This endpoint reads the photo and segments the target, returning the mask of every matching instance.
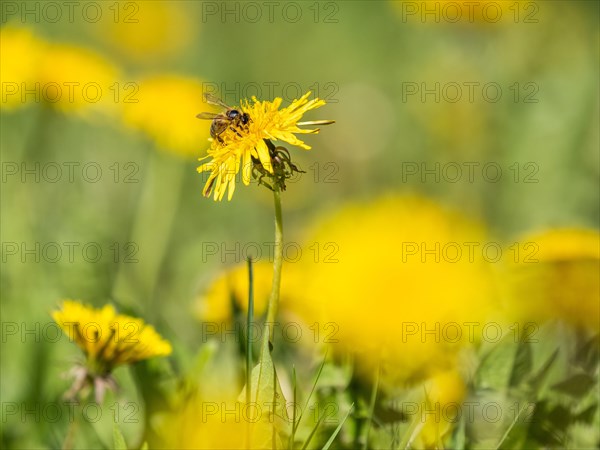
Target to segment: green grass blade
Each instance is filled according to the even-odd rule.
[[[327,353],[326,353],[319,369],[311,390],[308,397],[306,401],[305,408],[301,411],[297,423],[293,427],[293,434],[296,431],[302,419],[304,411],[308,409],[311,398],[315,390],[325,364],[327,357]]]
[[[521,416],[522,413],[529,408],[529,404],[527,402],[524,407],[523,407],[519,410],[518,414],[516,414],[512,422],[507,429],[496,446],[495,448],[496,450],[500,449],[510,434],[510,433],[519,420]]]
[[[373,421],[374,412],[378,390],[380,375],[380,370],[378,365],[375,381],[372,389],[369,408],[368,418],[368,422],[366,432],[365,439],[363,443],[362,449],[365,450],[367,449],[368,442],[370,431]]]
[[[348,411],[342,420],[338,425],[329,439],[323,447],[322,450],[328,450],[331,445],[339,433],[342,427],[347,419],[349,415],[352,411],[354,406],[354,403],[352,403]]]
[[[288,445],[289,450],[293,450],[295,437],[296,427],[296,416],[297,394],[297,378],[296,373],[295,366],[293,366],[292,373],[292,377],[293,397],[292,402],[293,408],[292,425],[292,429]]]
[[[325,417],[324,413],[319,419],[311,431],[311,432],[304,443],[302,447],[302,450],[306,450],[307,447]]]

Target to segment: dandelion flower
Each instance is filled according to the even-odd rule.
[[[110,375],[114,368],[121,365],[130,364],[153,357],[170,355],[172,349],[170,343],[161,338],[152,326],[147,324],[141,319],[125,315],[117,314],[112,305],[106,305],[100,309],[94,308],[72,300],[65,300],[59,310],[53,312],[52,316],[55,321],[67,335],[84,353],[86,357],[85,367],[81,367],[76,370],[76,380],[71,393],[77,393],[91,380],[96,389],[101,391],[99,396],[101,399],[104,387],[115,384]]]
[[[156,62],[157,58],[178,55],[190,41],[193,36],[192,30],[197,26],[197,22],[192,26],[187,3],[159,0],[151,0],[153,1],[134,2],[117,5],[117,9],[113,10],[119,20],[101,21],[97,29],[99,38],[106,42],[117,51],[123,54],[129,61],[133,60],[139,62]]]
[[[515,253],[517,247],[513,246],[506,250],[510,257],[504,266],[500,285],[507,287],[506,295],[511,310],[522,320],[544,321],[557,319],[565,321],[579,327],[589,328],[597,332],[600,327],[600,233],[596,230],[574,228],[549,230],[525,237],[519,240],[519,254]]]
[[[288,303],[304,319],[321,325],[321,342],[332,342],[333,350],[340,354],[353,353],[356,357],[359,376],[370,377],[380,366],[382,386],[391,387],[424,380],[433,373],[453,369],[459,362],[461,351],[481,335],[481,328],[495,309],[491,267],[482,257],[481,246],[486,243],[486,232],[482,225],[427,199],[416,196],[387,196],[370,203],[347,206],[324,220],[310,235],[309,243],[330,243],[326,258],[323,253],[316,263],[309,259],[302,259],[304,277]],[[471,336],[464,322],[476,322],[479,327]]]
[[[112,62],[95,52],[85,48],[67,44],[49,44],[44,53],[41,63],[39,76],[42,100],[64,112],[71,113],[78,113],[84,116],[89,115],[92,111],[107,115],[115,115],[117,106],[120,100],[116,95],[122,94],[122,88],[119,84],[119,70]]]
[[[2,83],[3,97],[0,106],[11,109],[23,105],[34,98],[32,94],[23,95],[23,90],[34,90],[38,77],[40,59],[44,53],[45,43],[36,37],[30,29],[10,25],[0,29],[0,52],[2,56],[2,62],[0,66],[0,79]]]
[[[443,442],[453,429],[453,425],[458,421],[458,410],[459,406],[466,397],[467,390],[466,385],[461,375],[455,370],[451,370],[434,374],[425,384],[426,397],[420,405],[417,412],[420,415],[419,420],[424,425],[416,438],[414,448],[438,448],[439,443]],[[432,410],[440,410],[445,412],[438,416],[431,414]]]
[[[188,394],[175,402],[175,408],[162,416],[157,436],[158,442],[153,446],[157,448],[200,449],[210,450],[215,449],[241,449],[245,448],[256,449],[283,448],[280,438],[273,444],[273,424],[265,412],[264,405],[256,404],[248,406],[236,400],[222,396],[213,395],[209,398],[204,398],[195,392],[193,396]],[[207,390],[218,390],[220,386],[208,386]]]
[[[213,191],[215,200],[222,200],[226,192],[230,201],[234,193],[237,174],[242,170],[242,180],[245,185],[249,185],[254,168],[258,166],[264,175],[273,175],[275,170],[273,162],[275,148],[271,141],[281,141],[305,149],[311,148],[298,138],[296,134],[311,134],[318,133],[320,129],[306,129],[299,126],[334,123],[331,121],[299,122],[303,115],[309,111],[325,105],[325,101],[317,98],[309,101],[310,92],[295,100],[288,106],[280,109],[282,98],[276,98],[272,101],[260,101],[253,97],[252,102],[242,101],[240,108],[242,112],[248,114],[250,121],[246,126],[228,127],[217,139],[213,139],[206,158],[212,159],[198,167],[199,172],[210,172],[203,194],[208,197]]]
[[[139,90],[136,96],[137,102],[124,104],[123,119],[125,124],[144,133],[156,142],[159,148],[181,156],[188,157],[197,155],[199,142],[205,141],[209,136],[208,130],[198,124],[195,116],[203,105],[202,84],[198,80],[174,75],[157,75],[142,80],[139,84]]]
[[[197,300],[195,307],[198,318],[207,322],[228,323],[232,321],[234,307],[247,313],[248,305],[248,296],[249,284],[247,264],[239,264],[223,272],[211,283],[206,291]],[[260,262],[253,265],[254,314],[259,315],[263,314],[266,309],[272,278],[272,264],[265,262]]]

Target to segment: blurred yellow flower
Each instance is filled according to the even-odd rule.
[[[321,255],[316,262],[304,258],[302,283],[290,291],[289,307],[310,323],[318,322],[322,331],[320,342],[330,342],[335,351],[355,353],[358,362],[357,367],[362,376],[372,376],[380,366],[383,384],[398,386],[404,382],[421,381],[431,374],[455,367],[461,348],[481,339],[481,330],[494,307],[490,264],[484,260],[481,248],[486,244],[485,231],[482,226],[427,199],[415,196],[387,196],[370,203],[347,206],[323,221],[310,236],[309,243],[327,244],[335,250],[334,258]]]
[[[152,326],[145,324],[143,320],[125,315],[117,314],[112,305],[106,305],[100,309],[96,309],[73,300],[65,300],[60,309],[52,313],[52,317],[72,341],[83,350],[87,358],[87,366],[94,374],[101,375],[109,374],[116,366],[133,363],[142,360],[158,356],[165,356],[170,354],[172,350],[170,343],[162,339]]]
[[[235,266],[220,274],[198,298],[194,306],[197,317],[201,320],[207,322],[230,323],[233,318],[233,305],[246,313],[248,309],[248,299],[249,281],[247,264],[243,263]],[[267,262],[259,262],[253,265],[254,311],[255,316],[260,316],[265,312],[271,288],[273,266]]]
[[[283,141],[307,150],[311,148],[298,138],[294,134],[318,133],[320,129],[301,129],[298,125],[325,124],[331,122],[298,122],[307,111],[326,105],[325,101],[319,99],[307,100],[312,92],[308,92],[299,99],[295,99],[288,107],[280,109],[282,98],[276,98],[272,101],[260,101],[253,97],[253,105],[246,101],[241,102],[241,111],[249,116],[250,120],[247,125],[226,128],[218,139],[213,139],[207,155],[203,160],[210,157],[212,160],[198,167],[198,172],[210,171],[203,193],[207,198],[214,190],[214,199],[220,201],[228,191],[228,200],[231,200],[235,189],[236,177],[242,165],[242,180],[245,185],[249,185],[254,165],[253,159],[260,164],[269,173],[273,173],[271,155],[265,139],[276,141]]]
[[[160,148],[185,157],[197,155],[199,146],[209,137],[209,130],[202,126],[194,116],[203,108],[209,108],[203,100],[202,84],[198,80],[175,75],[158,75],[142,80],[139,84],[139,91],[136,97],[139,101],[135,103],[124,103],[124,122],[132,128],[143,132],[156,142]]]
[[[426,398],[421,402],[417,412],[419,421],[422,427],[416,438],[412,448],[442,448],[445,440],[453,429],[453,424],[461,410],[461,405],[467,393],[466,385],[461,375],[454,370],[434,374],[425,384]]]
[[[68,44],[48,44],[41,59],[39,73],[40,91],[42,101],[65,112],[75,112],[86,116],[92,112],[114,115],[118,104],[122,100],[118,96],[123,87],[119,84],[119,70],[114,64],[102,56],[88,49]]]
[[[99,37],[125,56],[128,61],[149,62],[154,62],[159,58],[179,54],[192,39],[192,25],[187,2],[178,2],[158,0],[146,0],[137,2],[115,3],[111,8],[111,20],[100,22],[101,27],[97,29]],[[193,24],[197,27],[197,21]]]
[[[31,94],[24,95],[24,91],[36,90],[35,84],[38,80],[40,60],[45,51],[45,44],[32,33],[31,29],[9,25],[0,29],[0,52],[1,56],[0,73],[0,80],[2,84],[2,99],[0,104],[1,108],[13,108],[24,105],[28,102],[35,100],[35,96]]]
[[[2,106],[8,108],[34,102],[54,107],[64,112],[75,112],[86,116],[93,111],[105,114],[114,114],[124,87],[119,82],[119,70],[113,63],[91,50],[68,44],[53,44],[39,39],[27,28],[9,26],[0,30],[2,58],[0,77],[2,81]]]
[[[574,325],[586,327],[598,331],[600,327],[600,234],[597,230],[570,228],[549,230],[525,237],[505,251],[511,255],[501,273],[500,284],[508,289],[506,293],[509,308],[520,320],[540,322],[554,319],[563,320]]]
[[[198,449],[208,450],[217,449],[254,449],[283,448],[278,445],[272,445],[272,425],[263,414],[263,410],[258,404],[248,405],[232,399],[215,398],[207,399],[200,399],[198,395],[185,397],[185,401],[179,403],[174,411],[161,418],[161,426],[158,430],[159,442],[153,446],[157,448]],[[248,441],[248,430],[250,430],[250,438]]]

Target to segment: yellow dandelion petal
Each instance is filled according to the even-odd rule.
[[[268,148],[265,142],[262,140],[257,143],[256,150],[257,156],[264,168],[268,171],[272,173],[273,169],[272,168],[271,160]]]
[[[252,175],[252,169],[251,152],[247,151],[245,151],[243,155],[242,180],[247,187],[250,183]]]

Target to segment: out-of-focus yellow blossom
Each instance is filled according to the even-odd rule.
[[[239,264],[220,274],[210,285],[206,291],[201,293],[194,306],[198,319],[208,322],[230,323],[233,317],[233,305],[246,313],[248,309],[248,302],[249,280],[247,264]],[[257,262],[253,267],[254,311],[255,316],[261,316],[266,309],[271,288],[273,267],[269,262]]]
[[[142,80],[139,84],[139,90],[136,96],[138,103],[124,103],[124,122],[133,128],[143,132],[156,142],[160,148],[183,156],[194,156],[198,154],[200,146],[209,138],[209,130],[199,121],[195,117],[201,110],[214,109],[204,102],[202,85],[198,80],[174,75],[158,75]]]
[[[118,4],[118,9],[111,7],[111,20],[102,21],[98,24],[106,26],[98,27],[98,36],[131,61],[146,62],[151,62],[163,57],[177,55],[182,51],[191,40],[192,36],[191,15],[184,9],[188,7],[187,2],[178,2],[158,0],[146,0],[142,1],[122,3]]]
[[[456,418],[455,414],[460,413],[461,404],[467,393],[466,385],[461,375],[455,370],[437,373],[425,383],[426,398],[420,403],[417,412],[417,418],[422,427],[415,440],[413,448],[440,448],[439,443],[443,444],[453,428],[453,422]]]
[[[65,300],[60,309],[52,313],[52,317],[72,341],[83,350],[87,358],[87,367],[93,373],[101,376],[110,373],[116,366],[133,363],[142,360],[158,356],[165,356],[170,354],[172,350],[170,343],[162,339],[152,326],[147,324],[141,319],[125,315],[117,314],[112,305],[106,305],[100,309],[93,308],[77,301]]]
[[[44,51],[39,72],[41,101],[65,112],[76,112],[87,116],[93,112],[111,115],[116,114],[117,107],[123,100],[123,86],[120,82],[118,68],[111,62],[95,52],[85,48],[67,44],[49,44]]]
[[[157,431],[160,441],[153,444],[153,448],[178,449],[201,449],[205,450],[220,449],[243,449],[248,448],[255,449],[278,448],[272,445],[272,425],[264,414],[264,410],[256,404],[248,406],[241,402],[231,399],[214,398],[201,400],[196,396],[188,396],[183,403],[178,406],[175,411],[165,416],[162,422],[163,427]],[[249,428],[251,439],[247,438]]]
[[[30,29],[9,25],[0,29],[0,52],[1,56],[0,73],[0,80],[2,84],[2,98],[0,104],[1,108],[14,108],[35,100],[32,94],[24,95],[24,89],[33,90],[38,79],[40,60],[45,50],[45,43],[37,38]]]
[[[196,317],[204,322],[229,323],[233,320],[233,314],[235,307],[246,314],[248,309],[248,294],[249,284],[247,263],[242,263],[228,269],[217,276],[207,289],[200,293],[193,306]],[[266,311],[273,278],[273,263],[266,261],[261,261],[253,264],[254,312],[255,317],[261,317]],[[286,305],[292,288],[300,284],[303,276],[299,264],[288,263],[283,266],[281,295],[280,304],[282,314],[293,314]]]
[[[574,229],[555,229],[524,237],[518,240],[518,245],[513,245],[504,251],[510,255],[501,273],[500,284],[507,288],[508,307],[520,320],[540,322],[555,319],[562,320],[575,325],[590,328],[597,332],[600,326],[600,234],[597,230],[572,228]]]
[[[483,258],[481,249],[486,243],[485,232],[482,226],[427,199],[415,196],[387,196],[371,203],[347,206],[324,221],[311,236],[308,242],[331,243],[336,254],[321,254],[316,264],[305,258],[302,281],[292,292],[288,306],[310,322],[317,322],[322,326],[321,342],[331,342],[335,351],[356,353],[358,371],[369,377],[380,367],[383,384],[399,386],[404,382],[421,381],[431,374],[455,367],[460,349],[481,337],[481,329],[494,307],[490,266]],[[470,334],[466,321],[478,324]]]
[[[253,97],[251,105],[248,101],[241,101],[240,108],[242,112],[248,114],[250,121],[246,126],[229,127],[220,135],[220,139],[214,139],[206,157],[201,159],[211,158],[211,161],[205,163],[198,167],[198,172],[210,171],[203,193],[207,198],[213,191],[215,200],[221,201],[227,191],[229,201],[233,197],[237,175],[242,168],[242,180],[245,185],[249,185],[254,165],[253,158],[260,163],[266,172],[273,174],[272,157],[265,140],[282,141],[304,149],[311,149],[303,141],[297,138],[295,134],[311,134],[318,133],[320,129],[302,129],[298,125],[325,124],[331,121],[315,122],[299,122],[303,115],[311,110],[325,105],[325,101],[317,98],[309,101],[310,91],[299,99],[295,99],[289,106],[280,109],[283,100],[279,97],[272,101],[260,101]]]

